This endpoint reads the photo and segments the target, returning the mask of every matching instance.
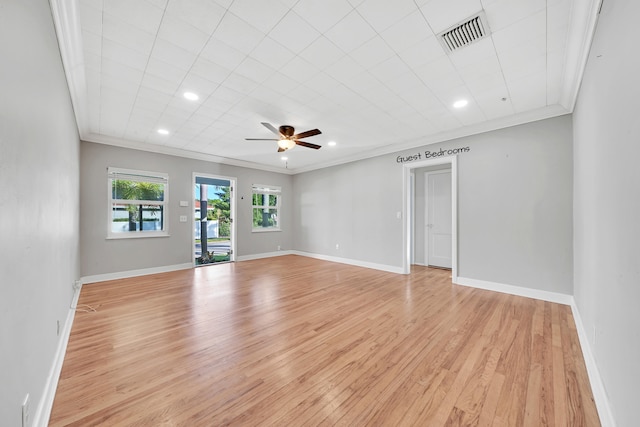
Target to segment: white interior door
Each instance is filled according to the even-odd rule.
[[[452,203],[451,170],[430,172],[425,173],[426,187],[426,217],[425,224],[426,246],[425,250],[427,265],[448,268],[452,268]]]

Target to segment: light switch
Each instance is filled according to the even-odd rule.
[[[181,215],[179,219],[180,222],[187,222],[187,216],[185,215]]]
[[[187,201],[180,201],[180,207],[187,207],[189,206],[189,202]]]

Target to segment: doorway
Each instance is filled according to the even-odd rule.
[[[435,267],[452,268],[452,254],[451,233],[452,227],[451,204],[451,171],[448,169],[437,171],[429,171],[424,173],[425,189],[425,204],[424,208],[425,218],[424,238],[425,254],[424,258],[426,265]]]
[[[417,205],[425,206],[426,202],[416,203],[416,182],[422,182],[426,183],[427,177],[420,179],[415,175],[420,168],[446,169],[449,175],[439,176],[440,181],[448,179],[450,186],[450,210],[441,207],[438,214],[439,216],[450,214],[450,222],[451,228],[450,233],[430,233],[434,237],[438,234],[437,250],[442,254],[442,250],[450,253],[452,276],[454,283],[457,279],[457,166],[457,156],[448,157],[409,163],[403,165],[403,196],[404,200],[403,231],[403,273],[409,275],[412,261],[422,264],[417,260],[422,259],[425,265],[431,264],[427,254],[431,252],[438,255],[438,252],[434,252],[433,243],[427,248],[429,237],[425,237],[421,243],[416,242],[416,230],[420,228],[421,223],[425,230],[430,223],[426,214],[416,216]],[[418,198],[423,201],[423,195],[427,196],[425,191]]]
[[[235,178],[194,173],[193,180],[194,197],[193,246],[193,253],[194,265],[198,266],[224,262],[230,262],[235,260],[235,229],[233,220],[235,209],[234,191]]]

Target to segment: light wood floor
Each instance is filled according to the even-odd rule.
[[[96,312],[77,312],[51,416],[51,426],[223,426],[307,426],[319,425],[362,426],[542,426],[595,426],[599,423],[570,307],[531,299],[452,285],[448,271],[417,266],[406,276],[294,256],[286,256],[85,285],[79,302],[96,308]]]

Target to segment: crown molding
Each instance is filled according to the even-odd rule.
[[[569,112],[573,113],[589,55],[596,29],[600,10],[603,0],[575,0],[572,2],[571,19],[567,37],[567,44],[562,89],[560,96],[560,104],[564,106]]]
[[[316,164],[307,167],[297,168],[292,170],[292,174],[297,174],[339,165],[407,150],[474,135],[555,117],[565,115],[571,113],[560,105],[554,105],[525,112],[455,129],[401,143],[390,143],[368,151],[333,161]]]
[[[81,138],[83,141],[126,148],[155,153],[216,163],[240,167],[290,175],[294,174],[293,170],[270,166],[242,160],[229,158],[198,152],[182,149],[146,143],[92,133]]]
[[[78,130],[81,137],[87,134],[89,121],[88,114],[88,98],[84,62],[79,6],[77,0],[49,0],[60,53],[69,91]]]

